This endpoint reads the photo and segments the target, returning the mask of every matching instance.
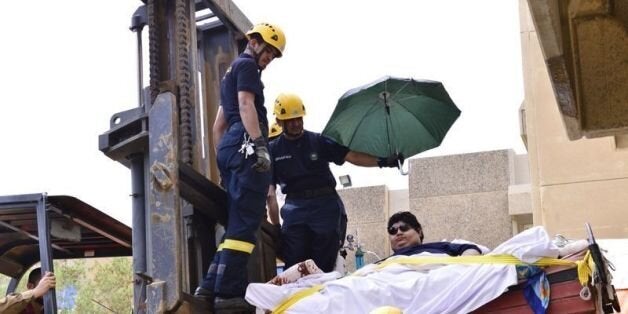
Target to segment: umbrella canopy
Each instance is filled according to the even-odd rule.
[[[459,116],[460,112],[440,82],[425,80],[404,79],[388,77],[384,77],[369,84],[349,90],[340,98],[335,109],[322,133],[352,150],[367,153],[374,156],[383,157],[389,156],[395,153],[400,153],[406,158],[440,145],[448,130]]]

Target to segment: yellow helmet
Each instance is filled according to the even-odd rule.
[[[286,38],[283,31],[277,26],[272,24],[266,23],[259,23],[246,33],[248,40],[252,34],[258,33],[266,43],[272,46],[278,50],[279,54],[277,58],[281,57],[285,48],[286,42]]]
[[[283,130],[281,126],[276,122],[272,124],[269,129],[269,138],[273,138],[280,135],[281,134]]]
[[[277,119],[282,120],[294,119],[295,118],[302,117],[306,114],[304,105],[300,97],[295,94],[287,93],[282,93],[277,96],[275,102],[274,109],[274,113]]]

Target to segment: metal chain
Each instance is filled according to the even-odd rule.
[[[181,161],[190,165],[192,164],[192,112],[193,108],[192,101],[192,82],[190,64],[190,20],[188,16],[188,7],[191,0],[177,0],[175,11],[176,27],[177,71],[177,82],[179,94],[180,112],[180,124],[181,148]]]
[[[159,80],[160,76],[159,57],[159,37],[160,33],[159,26],[156,20],[156,13],[157,7],[156,0],[149,0],[147,4],[149,33],[149,68],[150,74],[149,78],[151,102],[152,104],[159,93]]]

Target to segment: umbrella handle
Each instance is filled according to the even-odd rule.
[[[399,169],[401,175],[408,175],[409,171],[409,168],[408,170],[404,170],[403,167],[403,165],[400,160],[397,160],[398,165],[398,169]]]

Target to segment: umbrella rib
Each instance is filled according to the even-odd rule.
[[[386,119],[386,130],[388,142],[389,154],[391,154],[391,156],[394,152],[392,148],[393,145],[392,144],[390,139],[392,134],[393,139],[394,137],[392,125],[392,118],[389,112],[388,113]],[[390,126],[390,131],[389,128],[389,124]]]
[[[387,131],[386,131],[388,139],[389,152],[390,154],[397,153],[399,148],[394,148],[393,150],[393,143],[391,143],[390,138],[395,138],[394,135],[394,131],[393,127],[392,118],[390,113],[386,119],[386,123]],[[408,81],[400,88],[396,91],[394,95],[391,95],[390,100],[390,101],[394,101],[395,97],[404,89],[409,85],[411,81]],[[387,87],[387,85],[385,85],[385,92],[388,92]],[[390,130],[388,130],[388,126],[390,123]]]
[[[396,96],[397,95],[410,84],[410,80],[409,82],[407,82],[400,88],[396,91],[394,95],[391,95],[391,99],[394,99]]]

